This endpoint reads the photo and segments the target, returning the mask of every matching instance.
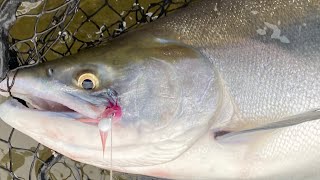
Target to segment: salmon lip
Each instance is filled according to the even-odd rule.
[[[88,118],[90,117],[86,116],[80,112],[77,111],[61,103],[55,102],[47,99],[34,96],[18,94],[15,94],[13,97],[21,104],[25,106],[26,108],[31,109],[38,111],[45,111],[59,113],[63,114],[67,114],[71,116],[76,119],[77,118]]]
[[[112,116],[114,116],[116,120],[120,119],[122,115],[122,111],[120,106],[119,106],[117,100],[114,104],[112,101],[108,100],[109,101],[109,105],[105,107],[105,111],[104,111],[100,114],[98,118],[91,118],[78,111],[75,110],[62,103],[56,102],[43,98],[38,97],[36,96],[15,94],[14,98],[18,100],[18,102],[22,104],[27,107],[27,108],[41,111],[45,111],[58,113],[65,114],[72,117],[73,118],[78,120],[83,119],[91,119],[95,120],[103,118],[108,117],[112,114]],[[89,105],[94,108],[95,106],[93,105]],[[86,102],[89,103],[91,102]]]

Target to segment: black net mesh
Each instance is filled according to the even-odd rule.
[[[19,7],[16,13],[16,20],[9,32],[9,40],[10,52],[18,58],[10,58],[10,69],[24,68],[35,65],[42,62],[51,60],[77,53],[81,49],[97,46],[103,42],[109,40],[142,24],[151,22],[175,10],[187,5],[192,0],[79,0],[44,0],[32,2],[22,2]],[[109,179],[109,171],[73,161],[57,153],[53,152],[49,149],[29,138],[0,121],[0,180],[13,179],[97,179]],[[152,179],[147,177],[137,176],[120,173],[115,173],[113,179]]]
[[[46,0],[35,3],[29,3],[23,2],[17,12],[17,20],[10,30],[10,36],[11,48],[18,52],[18,66],[23,67],[37,63],[73,54],[84,48],[94,47],[105,41],[113,38],[143,23],[151,22],[156,19],[165,15],[170,12],[187,5],[190,0],[165,0],[161,1],[143,0],[130,0],[125,1],[121,0],[51,0]],[[23,26],[24,31],[20,31]]]

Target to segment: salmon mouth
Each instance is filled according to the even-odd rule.
[[[45,121],[45,119],[53,119],[54,121],[57,119],[63,120],[63,124],[71,123],[75,127],[82,126],[86,128],[90,128],[95,125],[100,135],[102,150],[102,154],[104,155],[107,139],[111,126],[115,123],[119,121],[122,115],[122,111],[120,106],[118,103],[117,93],[109,88],[104,90],[95,92],[82,92],[76,91],[70,92],[66,91],[54,94],[50,93],[55,91],[50,91],[46,94],[42,91],[37,91],[32,93],[24,94],[18,92],[12,93],[12,98],[2,105],[4,108],[10,106],[9,109],[17,109],[13,107],[19,108],[33,119],[39,117],[42,125]],[[11,114],[5,112],[2,116],[6,117],[6,114]],[[55,94],[55,98],[51,96]],[[76,131],[72,134],[76,135]],[[21,128],[17,129],[21,131]],[[87,113],[88,111],[92,113]]]
[[[50,100],[47,100],[40,98],[32,96],[28,97],[29,101],[16,97],[13,98],[16,99],[22,104],[27,107],[31,109],[35,109],[44,111],[59,112],[76,112],[76,111],[60,103],[55,102]]]
[[[97,116],[97,118],[93,118],[89,116],[88,116],[84,113],[63,103],[57,102],[43,98],[38,97],[34,96],[28,96],[16,94],[13,98],[23,105],[27,108],[34,110],[41,111],[53,112],[67,115],[74,119],[82,121],[82,120],[91,122],[90,121],[94,122],[94,120],[99,119],[110,116],[115,116],[116,118],[120,118],[121,114],[121,109],[119,105],[117,99],[116,101],[112,101],[108,100],[108,104],[104,106],[104,111]],[[86,106],[90,106],[92,110],[93,109],[98,108],[98,107],[92,104],[89,103],[91,102],[86,102]],[[82,105],[77,105],[80,106]]]
[[[66,114],[72,118],[87,118],[96,119],[104,115],[107,109],[114,109],[118,102],[118,95],[116,91],[108,87],[102,88],[98,90],[86,90],[72,86],[72,85],[69,86],[56,80],[50,81],[43,79],[32,78],[27,75],[23,76],[22,72],[16,76],[14,83],[10,89],[10,91],[1,91],[0,94],[4,96],[11,96],[18,100],[18,102],[22,104],[31,111],[35,110],[45,112],[53,112],[61,114]],[[7,89],[7,82],[0,82],[0,88],[4,90]],[[116,109],[120,109],[117,106]]]
[[[27,108],[31,110],[37,111],[48,112],[52,112],[66,115],[71,118],[75,119],[82,118],[91,118],[80,111],[78,111],[62,103],[57,102],[50,100],[33,96],[16,95],[12,97],[17,100],[19,103],[23,105]]]

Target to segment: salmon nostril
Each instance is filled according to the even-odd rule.
[[[53,76],[54,70],[52,68],[48,68],[47,71],[47,73],[49,77]]]

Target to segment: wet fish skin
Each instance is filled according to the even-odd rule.
[[[62,60],[45,64],[19,72],[13,91],[22,94],[35,94],[34,87],[26,89],[25,82],[36,84],[38,96],[43,97],[41,93],[46,89],[53,95],[57,93],[68,98],[54,101],[72,107],[82,114],[92,117],[97,116],[104,108],[87,112],[79,104],[85,107],[104,106],[103,98],[82,90],[74,86],[75,74],[87,70],[96,72],[102,83],[100,91],[112,87],[119,95],[122,104],[124,115],[119,125],[115,125],[113,151],[113,169],[126,172],[178,179],[289,179],[318,178],[320,121],[316,120],[288,127],[260,131],[235,137],[227,142],[219,141],[213,138],[214,132],[221,131],[240,131],[278,122],[291,117],[307,117],[307,112],[320,109],[320,76],[318,16],[320,10],[318,1],[297,0],[293,1],[257,1],[253,0],[225,1],[213,1],[206,0],[193,3],[182,11],[178,12],[171,18],[165,18],[134,31],[109,43],[104,47],[88,50]],[[10,100],[0,106],[0,116],[4,121],[46,145],[74,159],[101,167],[110,168],[109,158],[101,159],[99,136],[96,127],[74,122],[75,115],[60,113],[31,111],[22,107],[14,101]],[[55,70],[54,76],[49,77],[45,74],[50,67]],[[44,88],[43,82],[54,87],[50,90]],[[110,153],[108,146],[106,154]],[[35,74],[43,79],[36,78]],[[56,143],[57,138],[61,143]]]
[[[201,1],[187,8],[187,13],[182,12],[172,19],[162,19],[163,23],[154,24],[152,29],[162,35],[176,39],[197,49],[212,62],[224,81],[226,86],[237,104],[244,120],[256,123],[256,119],[251,117],[265,117],[265,119],[278,119],[285,116],[303,113],[307,107],[311,110],[319,108],[320,81],[316,78],[320,76],[319,51],[317,47],[320,42],[318,27],[319,20],[315,17],[319,14],[319,3],[315,1],[251,1],[241,0],[239,1]],[[293,103],[291,101],[304,103]],[[279,110],[284,111],[279,114]]]

